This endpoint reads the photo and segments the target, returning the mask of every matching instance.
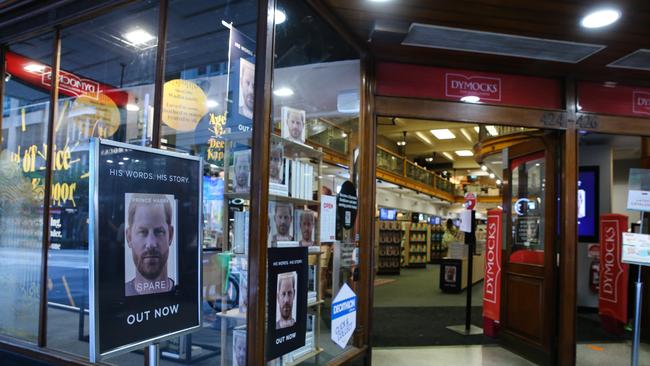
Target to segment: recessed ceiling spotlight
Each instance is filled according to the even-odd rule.
[[[476,96],[465,96],[460,99],[462,102],[471,103],[477,103],[480,101],[480,97]]]
[[[485,172],[486,171],[488,170],[487,166],[483,165],[481,166],[481,170]]]
[[[495,181],[496,185],[501,185],[502,181],[499,179],[498,179]]]
[[[273,94],[280,97],[288,97],[293,95],[294,93],[295,92],[291,89],[287,87],[283,87],[273,91]]]
[[[275,11],[275,24],[278,25],[284,23],[286,20],[286,14],[283,10],[277,9]]]
[[[492,180],[493,179],[495,178],[495,174],[494,173],[490,173],[489,176]]]
[[[31,72],[35,72],[35,73],[39,72],[43,72],[45,70],[45,66],[43,65],[32,63],[31,63],[24,66],[24,70]]]
[[[134,45],[140,45],[145,44],[156,38],[146,31],[141,29],[135,29],[122,35],[125,40]]]
[[[583,17],[580,23],[583,27],[588,28],[599,28],[607,26],[617,21],[621,17],[621,12],[615,9],[600,9],[592,12]]]

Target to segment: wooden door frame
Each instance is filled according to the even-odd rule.
[[[435,100],[375,95],[375,116],[394,116],[423,119],[473,123],[478,124],[490,124],[554,130],[559,132],[561,143],[558,148],[563,162],[560,172],[565,183],[555,189],[561,190],[561,212],[563,217],[560,228],[562,241],[558,246],[561,267],[557,273],[556,299],[562,298],[562,303],[557,309],[556,333],[550,336],[557,339],[557,363],[561,365],[575,365],[576,331],[575,327],[576,307],[576,278],[575,274],[577,265],[575,245],[564,245],[563,243],[577,243],[577,219],[571,222],[563,218],[576,217],[577,173],[577,148],[576,125],[589,125],[591,130],[602,132],[614,129],[620,130],[638,127],[638,121],[633,121],[632,127],[612,117],[603,117],[604,123],[600,124],[600,115],[568,113],[568,110],[547,110],[479,104],[472,104]],[[566,82],[567,88],[574,90],[574,84]],[[566,103],[572,103],[575,112],[575,99]],[[560,324],[573,324],[565,328]],[[576,240],[569,240],[574,235]]]

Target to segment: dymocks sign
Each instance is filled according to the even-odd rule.
[[[483,294],[483,316],[498,322],[500,319],[500,293],[501,271],[502,225],[502,210],[497,208],[488,211],[486,242],[485,263],[484,289]]]
[[[647,118],[650,114],[650,89],[602,83],[586,82],[580,82],[578,85],[578,101],[581,111],[586,112],[592,112],[615,115],[641,117]]]
[[[547,109],[562,109],[562,95],[560,82],[554,79],[482,72],[467,70],[451,69],[392,63],[379,63],[377,67],[377,94],[384,96],[407,97],[459,101],[464,97],[472,96],[480,98],[480,103],[520,106]]]
[[[622,232],[628,228],[628,220],[627,216],[616,214],[603,214],[600,220],[600,272],[599,295],[599,314],[611,317],[623,323],[627,323],[628,273],[628,265],[621,263],[622,236]]]

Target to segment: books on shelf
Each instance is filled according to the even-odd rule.
[[[234,218],[234,225],[233,252],[236,254],[242,254],[247,255],[247,249],[249,237],[249,211],[235,211]]]
[[[290,181],[289,194],[295,198],[309,200],[313,199],[313,188],[314,168],[312,164],[297,159],[295,160],[290,160]]]

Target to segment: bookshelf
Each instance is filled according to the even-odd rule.
[[[410,268],[425,268],[427,263],[429,260],[429,250],[430,228],[428,224],[424,223],[411,223],[408,227],[405,237],[406,237],[405,252],[407,253],[406,258],[406,265]]]
[[[320,181],[323,152],[308,145],[283,138],[275,133],[271,135],[269,198],[269,247],[276,247],[281,240],[284,244],[299,246],[302,234],[300,222],[306,212],[313,217],[312,238],[305,240],[313,243],[309,248],[309,285],[307,303],[307,324],[306,345],[274,360],[273,364],[279,366],[290,366],[318,356],[323,350],[320,337],[323,300],[323,290],[321,285],[323,253],[320,248]],[[241,189],[236,165],[238,156],[251,147],[252,137],[250,132],[224,134],[224,180],[225,184],[223,225],[227,244],[222,250],[232,251],[235,258],[247,259],[248,231],[248,223],[247,216],[239,214],[229,206],[229,202],[237,201],[244,211],[248,210],[250,201],[250,189]],[[218,315],[221,319],[222,365],[228,364],[226,357],[229,344],[228,329],[234,319],[236,331],[246,331],[246,313],[238,308],[229,310],[222,306],[222,310]],[[280,232],[280,226],[272,225],[274,212],[280,205],[290,208],[292,218],[289,235]],[[242,230],[241,220],[245,220]]]
[[[384,221],[378,220],[376,225],[377,229],[378,251],[378,266],[377,273],[381,275],[385,274],[389,275],[400,274],[401,260],[401,255],[402,251],[401,246],[403,233],[401,223],[397,221]]]
[[[430,233],[431,240],[429,262],[433,264],[439,264],[442,259],[447,253],[447,248],[443,246],[442,242],[442,238],[444,234],[444,230],[442,225],[431,225],[431,235]]]

